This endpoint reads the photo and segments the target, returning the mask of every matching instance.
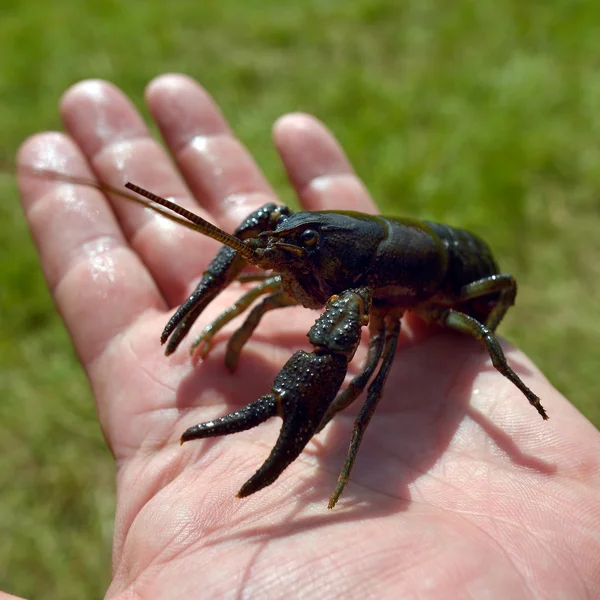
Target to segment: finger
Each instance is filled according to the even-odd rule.
[[[364,185],[354,172],[342,149],[331,133],[320,121],[309,115],[297,113],[284,116],[276,122],[273,132],[274,140],[287,172],[289,178],[294,187],[302,205],[307,210],[337,209],[352,210],[376,214],[377,209]]]
[[[165,150],[153,139],[136,109],[120,90],[108,83],[100,81],[83,81],[67,91],[61,102],[61,111],[65,126],[92,166],[99,181],[121,189],[127,180],[147,188],[159,195],[173,198],[179,203],[207,218],[191,198],[185,183],[176,170]],[[218,244],[205,237],[175,224],[153,212],[140,210],[138,206],[116,197],[113,203],[114,211],[130,244],[138,253],[170,306],[177,304],[188,294],[192,279],[200,275],[207,262],[201,258],[215,253]]]
[[[164,308],[164,302],[150,275],[135,253],[129,247],[105,197],[98,190],[29,176],[21,172],[18,180],[24,211],[40,255],[42,267],[48,284],[69,331],[82,363],[87,366],[104,351],[110,342],[147,308]],[[47,133],[32,137],[23,144],[18,154],[17,163],[87,178],[93,177],[86,159],[73,141],[63,134]]]
[[[207,210],[215,216],[223,227],[231,231],[251,212],[268,202],[278,201],[275,194],[248,151],[232,133],[220,111],[211,97],[204,89],[191,79],[182,75],[171,74],[159,77],[150,84],[147,91],[147,103],[191,191]]]

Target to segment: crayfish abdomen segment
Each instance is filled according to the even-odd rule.
[[[488,245],[480,238],[469,231],[443,224],[426,221],[425,223],[439,237],[446,252],[448,259],[443,286],[446,292],[458,292],[462,286],[490,276],[500,272],[497,264]]]

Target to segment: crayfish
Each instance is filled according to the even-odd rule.
[[[240,499],[271,485],[302,451],[310,440],[339,412],[355,401],[369,383],[367,398],[354,423],[349,450],[328,508],[334,508],[348,481],[363,435],[376,409],[395,356],[403,313],[410,310],[426,321],[469,335],[485,346],[495,368],[522,392],[544,420],[548,417],[538,398],[509,366],[494,332],[515,299],[518,285],[512,275],[501,273],[486,242],[468,231],[433,222],[370,215],[347,211],[292,212],[286,207],[270,203],[250,214],[231,235],[178,205],[127,182],[126,187],[147,200],[109,187],[53,173],[44,175],[95,187],[146,205],[167,217],[223,243],[194,291],[169,320],[160,337],[168,355],[174,352],[207,305],[236,279],[257,280],[258,284],[206,327],[191,349],[205,357],[211,340],[221,328],[263,296],[229,340],[225,360],[231,371],[235,368],[242,349],[266,312],[295,304],[314,309],[326,307],[307,334],[314,351],[298,351],[285,363],[268,393],[238,411],[194,426],[182,433],[181,442],[246,431],[277,415],[283,420],[279,436],[267,460],[236,494]],[[370,339],[366,361],[347,387],[340,392],[348,367],[360,342],[362,328],[369,325]],[[242,272],[248,263],[261,271],[248,277]]]

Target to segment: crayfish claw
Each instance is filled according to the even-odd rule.
[[[246,264],[244,257],[236,250],[228,246],[222,246],[210,263],[197,287],[188,298],[170,318],[161,335],[161,345],[167,344],[165,354],[170,355],[175,351],[181,342],[189,332],[192,326],[209,303],[236,279],[240,276],[242,270]],[[234,235],[241,240],[246,240],[254,238],[261,232],[272,228],[279,215],[289,215],[289,209],[272,203],[268,203],[250,214],[236,229]],[[256,288],[267,287],[271,285],[266,281],[273,280],[275,276],[267,279]]]
[[[181,444],[194,439],[201,439],[245,431],[258,425],[277,414],[278,408],[276,400],[272,394],[268,394],[237,411],[228,414],[222,417],[209,421],[201,423],[187,429],[182,435],[180,439]]]
[[[371,293],[367,288],[349,290],[330,300],[325,311],[317,320],[307,334],[314,348],[313,352],[298,351],[289,359],[275,379],[271,392],[250,405],[220,418],[191,427],[182,436],[181,441],[224,435],[249,429],[276,415],[282,416],[283,422],[277,441],[265,462],[242,487],[236,496],[242,498],[254,493],[273,483],[300,454],[317,431],[326,412],[335,398],[346,376],[348,365],[360,342],[361,330],[365,323],[364,316],[369,313],[371,305]]]
[[[345,377],[347,366],[346,360],[338,355],[319,354],[298,351],[288,361],[274,382],[272,397],[276,400],[279,414],[284,420],[277,440],[269,456],[261,467],[242,487],[238,493],[238,497],[244,497],[254,493],[274,482],[280,475],[300,454],[314,435],[328,406],[335,397]]]

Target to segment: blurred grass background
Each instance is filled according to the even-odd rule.
[[[55,106],[63,90],[82,78],[108,78],[125,90],[142,109],[143,88],[153,76],[170,70],[196,76],[214,95],[240,137],[249,146],[286,203],[293,199],[270,141],[270,125],[282,113],[301,110],[316,114],[333,129],[384,212],[437,220],[474,229],[489,241],[504,269],[516,274],[520,288],[517,308],[510,312],[500,332],[525,350],[553,381],[596,425],[600,425],[600,403],[596,389],[600,301],[600,48],[598,41],[600,6],[596,1],[443,0],[308,0],[290,5],[272,0],[240,0],[159,2],[155,0],[56,0],[47,4],[5,0],[0,11],[0,161],[10,166],[19,143],[32,132],[60,127]],[[28,597],[65,600],[102,597],[109,580],[113,506],[113,467],[97,425],[91,395],[41,277],[10,174],[0,177],[0,589]]]

